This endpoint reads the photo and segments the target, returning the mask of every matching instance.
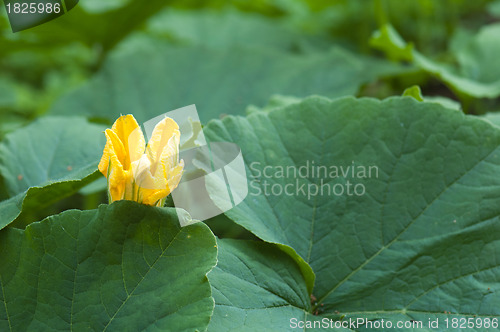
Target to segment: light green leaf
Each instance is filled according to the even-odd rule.
[[[418,101],[422,101],[434,103],[437,103],[447,108],[458,110],[461,110],[461,104],[454,100],[445,97],[439,96],[424,97],[419,86],[415,85],[408,88],[403,92],[403,96],[408,96],[413,98]]]
[[[215,239],[207,226],[201,223],[180,228],[173,209],[154,208],[127,201],[122,201],[109,205],[101,205],[98,210],[80,211],[72,210],[29,225],[25,230],[9,228],[0,231],[0,331],[53,331],[57,330],[94,331],[204,331],[208,325],[214,304],[206,274],[215,265],[217,252]]]
[[[397,60],[402,60],[411,61],[413,57],[414,48],[412,43],[406,43],[393,27],[387,24],[379,28],[381,29],[375,32],[370,40],[370,45],[375,48],[376,48],[385,52],[389,59],[399,61]]]
[[[403,92],[403,96],[408,96],[413,98],[418,101],[424,101],[421,90],[419,86],[413,86],[409,88],[408,88]]]
[[[262,107],[273,93],[303,97],[315,93],[331,96],[342,96],[356,93],[361,85],[383,76],[393,75],[403,72],[406,68],[373,58],[355,55],[340,48],[335,48],[324,54],[294,55],[273,50],[251,49],[213,50],[201,47],[185,48],[173,48],[157,43],[147,42],[139,47],[118,53],[109,60],[102,70],[90,83],[61,99],[52,109],[52,113],[63,114],[71,113],[106,118],[113,121],[121,114],[133,113],[139,122],[143,122],[165,112],[191,104],[196,104],[201,120],[205,122],[222,114],[232,114],[243,113],[246,106],[251,103]]]
[[[4,141],[0,143],[0,172],[11,198],[5,201],[0,202],[0,229],[4,227],[17,218],[23,209],[34,209],[48,205],[73,193],[99,176],[96,171],[105,143],[104,126],[89,123],[83,118],[46,117],[38,120],[28,126],[7,135]]]
[[[498,56],[500,49],[499,42],[500,24],[492,24],[482,28],[468,43],[461,43],[461,48],[452,50],[458,63],[458,67],[450,66],[430,59],[413,48],[411,44],[406,44],[403,40],[391,26],[386,25],[374,34],[371,41],[372,46],[382,50],[392,59],[412,61],[418,67],[431,74],[442,81],[458,94],[478,98],[495,98],[500,96],[500,64]]]
[[[213,121],[205,127],[206,136],[212,141],[229,141],[240,145],[246,163],[249,182],[249,194],[242,203],[225,214],[265,241],[289,246],[311,266],[316,276],[313,294],[319,301],[310,311],[319,311],[320,317],[362,317],[378,320],[420,320],[478,316],[500,318],[499,274],[500,234],[500,130],[483,120],[463,114],[434,103],[418,102],[410,98],[400,97],[383,100],[345,98],[331,101],[325,98],[313,97],[302,102],[267,112],[254,112],[246,118],[229,116],[220,121]],[[441,325],[436,331],[449,331]]]

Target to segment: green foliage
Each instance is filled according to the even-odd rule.
[[[294,95],[301,98],[311,94],[321,94],[329,96],[341,96],[355,94],[362,84],[370,82],[380,76],[387,76],[402,73],[404,68],[381,60],[352,54],[340,48],[335,48],[325,53],[305,55],[293,55],[273,50],[235,48],[229,52],[201,47],[189,48],[173,48],[140,38],[135,48],[117,54],[109,59],[103,68],[88,84],[61,99],[51,110],[51,114],[65,114],[69,108],[73,114],[100,117],[112,120],[123,114],[132,113],[140,123],[168,110],[182,107],[185,103],[196,104],[202,121],[205,122],[222,114],[242,114],[249,103],[264,105],[272,94]],[[114,91],[131,91],[125,95]],[[344,77],[350,77],[349,81],[345,81]]]
[[[185,1],[83,0],[68,13],[48,23],[17,33],[11,33],[4,9],[0,15],[0,331],[249,331],[332,330],[327,328],[293,327],[293,319],[319,324],[361,318],[374,322],[421,321],[425,332],[466,330],[445,325],[445,318],[500,319],[500,204],[500,90],[499,35],[500,1],[432,0],[405,1],[395,0],[281,0]],[[105,143],[104,130],[122,114],[133,114],[140,124],[158,115],[191,104],[196,104],[208,140],[237,143],[241,149],[248,178],[249,194],[237,207],[206,221],[180,228],[177,213],[170,195],[165,208],[156,208],[125,201],[105,205],[106,180],[97,169]],[[339,331],[376,331],[366,325]],[[438,328],[429,328],[428,319],[441,321]],[[476,325],[466,331],[497,330]]]
[[[496,256],[500,250],[499,229],[500,206],[496,198],[500,187],[500,131],[482,120],[472,118],[434,103],[421,103],[408,98],[392,98],[382,102],[374,100],[339,99],[334,101],[316,97],[268,112],[254,112],[246,118],[230,117],[209,123],[205,131],[211,140],[236,142],[242,149],[252,190],[242,203],[225,214],[265,241],[289,246],[310,265],[316,276],[313,293],[318,300],[312,309],[327,317],[366,317],[373,319],[426,321],[440,317],[445,310],[461,316],[481,315],[499,317],[500,298],[492,293],[499,290],[496,276],[500,270]],[[343,167],[346,174],[334,175],[332,167]],[[327,165],[328,175],[321,175],[316,167]],[[359,184],[366,190],[361,196],[355,189]],[[290,168],[303,172],[294,176]],[[351,194],[346,193],[351,182]],[[280,167],[286,170],[280,176]],[[287,187],[292,194],[283,192]]]
[[[500,25],[492,24],[481,29],[478,34],[465,41],[461,40],[452,50],[458,64],[457,68],[434,61],[415,50],[411,44],[406,44],[391,26],[385,26],[375,34],[372,40],[372,45],[385,51],[390,58],[411,61],[416,65],[441,80],[460,96],[480,98],[495,98],[500,96],[500,88],[498,54],[498,38],[500,30]]]
[[[88,123],[84,118],[58,117],[47,117],[38,120],[32,124],[7,136],[0,146],[1,160],[0,169],[6,180],[6,185],[11,196],[18,194],[32,187],[60,180],[67,180],[80,179],[94,172],[96,168],[96,162],[102,153],[101,149],[105,141],[102,134],[103,126]],[[52,135],[47,135],[48,131]]]
[[[403,96],[408,96],[413,98],[419,101],[423,101],[437,103],[447,108],[458,110],[462,109],[461,108],[461,104],[451,99],[444,97],[439,96],[429,97],[424,97],[419,86],[415,85],[406,89],[403,93]]]
[[[422,95],[421,90],[419,86],[413,86],[407,89],[403,92],[403,96],[408,96],[413,98],[417,100],[418,101],[424,101],[424,99]]]
[[[287,331],[290,317],[303,317],[308,314],[311,304],[305,281],[298,266],[289,256],[272,244],[259,242],[236,240],[218,240],[218,258],[219,264],[209,273],[209,279],[212,286],[216,307],[208,331],[227,331],[231,330],[246,331],[264,330]]]
[[[158,37],[165,37],[181,45],[196,45],[214,48],[243,47],[263,47],[277,49],[285,51],[312,51],[329,48],[331,39],[325,33],[315,34],[299,29],[288,20],[267,17],[252,13],[243,13],[233,9],[197,11],[192,11],[168,9],[153,17],[148,23],[145,33],[141,34],[142,37],[150,35]]]
[[[8,135],[0,145],[0,170],[10,199],[0,202],[0,229],[4,227],[17,218],[23,210],[32,213],[36,210],[51,204],[73,193],[97,177],[96,167],[102,152],[105,141],[103,133],[103,126],[88,123],[85,119],[73,117],[49,117],[40,119],[26,127]]]
[[[213,307],[210,288],[206,275],[216,263],[216,241],[207,226],[200,224],[180,228],[174,210],[148,207],[132,202],[118,202],[109,206],[101,206],[98,210],[82,211],[71,210],[28,226],[25,231],[10,228],[0,233],[0,284],[2,291],[0,295],[0,330],[24,331],[83,330],[109,331],[118,330],[184,331],[204,330],[209,322]]]
[[[498,126],[500,126],[500,113],[487,113],[481,118],[485,119]]]

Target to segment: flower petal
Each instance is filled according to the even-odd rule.
[[[168,175],[167,182],[167,186],[170,192],[172,192],[178,185],[181,179],[183,172],[184,166],[184,162],[182,159],[179,164],[174,168],[168,170],[169,174]]]
[[[157,201],[161,200],[170,194],[178,185],[182,176],[184,165],[183,159],[179,162],[179,150],[180,134],[179,130],[175,129],[168,141],[162,148],[160,161],[156,161],[156,169],[151,168],[151,171],[154,179],[155,187],[150,186],[145,190],[142,190],[144,204],[155,205]],[[155,190],[147,190],[148,189],[157,189]]]
[[[108,189],[111,202],[116,200],[125,199],[137,201],[144,204],[153,205],[159,205],[170,192],[177,187],[181,177],[184,165],[182,160],[179,164],[179,150],[180,134],[178,124],[172,118],[165,118],[155,126],[151,139],[146,148],[143,133],[132,115],[125,115],[116,120],[111,129],[106,129],[107,142],[98,168],[108,179]]]
[[[106,129],[105,134],[107,139],[105,147],[103,151],[103,155],[98,166],[98,170],[99,169],[103,175],[107,177],[108,170],[108,166],[112,155],[114,155],[122,168],[123,166],[124,160],[126,157],[124,148],[122,143],[116,134],[110,129]]]
[[[169,140],[167,145],[162,152],[160,159],[164,167],[169,167],[171,168],[176,166],[179,162],[179,149],[180,137],[180,133],[177,129]]]
[[[142,201],[143,204],[152,205],[152,206],[156,205],[158,201],[168,196],[170,192],[169,191],[168,189],[158,190],[145,189],[140,192],[143,194]]]
[[[183,159],[174,169],[164,170],[165,174],[167,172],[172,176],[167,179],[167,182],[162,190],[142,190],[143,194],[143,203],[150,205],[155,205],[157,201],[158,201],[168,196],[178,185],[181,179],[183,171],[184,165]]]
[[[148,143],[147,148],[147,153],[152,163],[159,160],[165,147],[166,147],[171,137],[175,134],[180,136],[179,129],[178,125],[172,118],[166,117],[157,124],[154,129],[151,137]]]
[[[126,180],[126,176],[121,159],[124,159],[124,149],[121,142],[113,131],[107,129],[105,133],[107,141],[101,160],[98,167],[101,172],[107,177],[109,193],[112,201],[122,199]]]
[[[141,188],[158,190],[159,189],[164,189],[166,185],[166,180],[163,175],[163,172],[157,172],[154,174],[151,173],[152,166],[151,162],[148,157],[144,154],[139,160],[132,163],[132,168],[135,185]]]
[[[115,133],[122,143],[128,157],[123,164],[125,169],[130,169],[130,163],[140,158],[144,152],[145,146],[145,140],[142,131],[134,117],[131,115],[123,115],[115,121],[112,127],[112,131]]]

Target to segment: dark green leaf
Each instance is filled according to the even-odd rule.
[[[289,246],[311,266],[316,276],[313,294],[319,301],[311,310],[317,311],[325,317],[339,317],[336,312],[351,317],[392,320],[422,320],[450,317],[500,317],[500,285],[498,281],[500,246],[500,130],[487,122],[443,107],[434,103],[418,102],[410,98],[393,98],[383,101],[347,98],[333,100],[315,97],[268,112],[255,112],[245,118],[231,116],[211,123],[204,130],[210,141],[233,141],[241,147],[247,168],[250,190],[248,197],[239,205],[225,214],[263,240]],[[317,168],[312,175],[313,165],[327,167],[327,173]],[[442,325],[437,331],[447,331]],[[446,317],[444,311],[454,313]]]
[[[121,114],[132,113],[139,122],[146,121],[162,113],[191,104],[196,104],[201,120],[205,122],[222,114],[235,114],[242,113],[247,105],[252,104],[263,106],[272,94],[281,94],[303,97],[312,94],[324,94],[328,96],[341,96],[356,93],[361,85],[374,80],[381,76],[397,74],[406,69],[374,58],[355,55],[336,47],[326,54],[293,55],[276,51],[256,49],[233,49],[229,51],[214,50],[203,48],[173,48],[162,45],[158,42],[145,41],[132,50],[120,52],[110,59],[103,69],[90,83],[61,99],[52,109],[52,113],[63,114],[68,113],[104,117],[113,121]]]
[[[201,223],[180,228],[174,209],[154,208],[127,201],[122,201],[109,205],[101,205],[98,210],[80,211],[72,210],[29,225],[25,230],[6,228],[0,234],[0,331],[53,331],[57,330],[94,331],[204,331],[208,325],[214,304],[206,274],[215,265],[217,252],[215,239],[207,226]]]
[[[216,306],[209,327],[208,331],[290,331],[290,319],[294,317],[300,320],[312,316],[309,312],[311,305],[305,281],[298,265],[286,254],[275,245],[261,242],[234,240],[218,240],[218,265],[209,273],[209,279],[212,286]]]
[[[103,132],[103,126],[92,124],[81,118],[72,118],[48,117],[40,119],[26,127],[7,135],[4,141],[0,145],[0,172],[3,177],[5,185],[11,197],[9,200],[0,202],[0,229],[16,219],[23,209],[35,209],[52,203],[73,193],[84,185],[97,178],[96,169],[104,147],[105,139]]]

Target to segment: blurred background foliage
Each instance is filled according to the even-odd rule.
[[[78,6],[58,19],[34,28],[16,33],[11,32],[3,3],[0,10],[0,139],[40,117],[54,113],[79,114],[106,125],[113,122],[117,114],[128,112],[117,107],[107,113],[118,101],[107,96],[117,92],[112,87],[125,79],[133,82],[122,89],[141,84],[149,91],[153,85],[163,83],[139,78],[145,65],[148,79],[159,62],[172,77],[164,89],[185,84],[180,93],[166,96],[182,104],[168,104],[165,110],[193,102],[187,95],[202,99],[212,96],[210,76],[217,80],[235,72],[235,80],[246,80],[251,92],[229,91],[241,99],[233,103],[216,100],[205,104],[207,114],[203,121],[229,113],[244,114],[249,102],[263,108],[270,96],[278,93],[298,97],[313,93],[331,96],[350,94],[380,98],[401,94],[410,86],[419,85],[424,97],[461,109],[467,113],[479,115],[498,110],[500,56],[496,50],[500,47],[500,31],[495,23],[500,20],[500,1],[432,0],[401,1],[397,0],[213,0],[153,0],[149,1],[117,0],[80,0]],[[93,208],[106,200],[102,184],[80,191],[56,204],[25,215],[26,223],[68,208]],[[235,226],[231,229],[221,226],[228,222],[224,216],[208,223],[223,237],[226,231],[233,237],[242,230]],[[290,76],[281,75],[288,67],[297,81],[305,77],[301,85],[289,86]],[[201,83],[193,86],[199,90],[206,86],[207,93],[191,92],[188,87],[198,76]],[[252,76],[255,68],[273,73],[270,77]],[[0,185],[0,200],[9,197],[2,178]],[[391,27],[387,34],[374,32],[384,27]],[[133,77],[123,77],[122,72],[136,71]],[[248,67],[247,71],[234,70],[238,65]],[[95,107],[87,100],[96,95]],[[158,91],[152,95],[147,98],[155,99]],[[152,115],[160,112],[153,107]],[[126,100],[131,104],[142,101]],[[217,98],[228,98],[222,93]],[[263,92],[257,88],[261,83]],[[187,59],[181,66],[181,59]]]

